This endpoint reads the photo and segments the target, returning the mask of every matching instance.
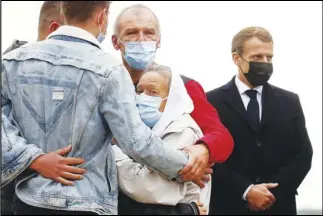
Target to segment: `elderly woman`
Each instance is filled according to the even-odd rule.
[[[143,122],[153,130],[156,134],[162,138],[165,144],[178,149],[182,149],[195,143],[202,136],[202,132],[190,115],[194,108],[193,103],[187,93],[182,80],[178,74],[172,73],[168,67],[160,66],[155,66],[142,75],[137,87],[137,95],[136,99],[139,112]],[[192,182],[185,182],[181,183],[168,180],[160,174],[136,162],[123,153],[115,144],[113,147],[118,171],[118,178],[119,186],[123,193],[136,201],[141,203],[152,204],[175,205],[178,203],[191,203],[193,208],[200,211],[196,214],[207,214],[209,210],[209,206],[211,189],[211,181],[202,189]]]

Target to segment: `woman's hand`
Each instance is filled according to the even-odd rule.
[[[198,202],[195,203],[197,204],[199,211],[199,215],[207,215],[207,211],[205,207],[204,208],[202,203],[198,201]]]

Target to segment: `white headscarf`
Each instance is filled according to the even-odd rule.
[[[187,113],[189,114],[194,110],[194,106],[192,101],[189,95],[188,94],[182,79],[181,78],[179,74],[170,71],[172,76],[169,93],[164,111],[161,117],[154,127],[152,129],[157,136],[161,137],[166,128],[174,121],[180,118],[183,114]],[[155,66],[158,67],[160,66]]]

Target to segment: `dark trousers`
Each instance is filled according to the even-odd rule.
[[[70,211],[53,210],[49,209],[34,207],[26,204],[16,197],[14,203],[14,214],[17,215],[97,215],[96,213],[90,212]]]
[[[15,184],[11,183],[5,186],[6,187],[1,188],[1,215],[13,215],[13,203],[12,205],[14,198],[14,185]]]

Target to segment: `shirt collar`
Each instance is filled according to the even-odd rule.
[[[59,27],[56,31],[52,32],[46,39],[48,39],[56,35],[63,35],[77,38],[85,40],[90,42],[96,45],[101,49],[102,49],[101,45],[97,39],[90,33],[83,29],[78,27],[66,25]]]
[[[238,78],[238,76],[236,76],[235,79],[235,83],[239,92],[240,95],[245,94],[246,91],[251,89],[250,87],[249,87]],[[258,86],[252,89],[254,90],[256,90],[260,95],[262,94],[263,86]]]

